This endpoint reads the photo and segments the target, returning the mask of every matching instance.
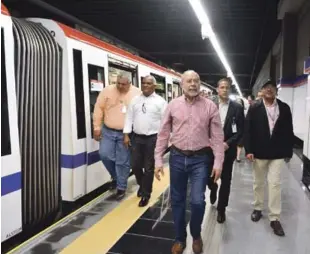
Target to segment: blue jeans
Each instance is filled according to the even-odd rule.
[[[202,155],[186,156],[172,149],[169,160],[170,168],[170,180],[171,202],[172,209],[177,242],[185,243],[187,235],[186,230],[185,214],[188,179],[191,183],[191,208],[190,231],[193,238],[197,240],[200,236],[202,223],[205,211],[205,194],[208,177],[208,155]]]
[[[100,146],[99,153],[101,159],[104,165],[109,172],[111,176],[117,183],[117,190],[127,190],[127,182],[130,172],[131,165],[130,164],[130,151],[125,146],[123,142],[124,138],[124,134],[120,131],[112,130],[103,126],[102,131],[102,138],[100,142]]]

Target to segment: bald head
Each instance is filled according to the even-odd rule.
[[[184,72],[181,77],[181,82],[182,88],[186,97],[192,98],[198,96],[200,91],[200,78],[197,72],[196,72],[192,70],[188,70]]]

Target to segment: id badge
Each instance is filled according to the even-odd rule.
[[[237,133],[237,128],[236,124],[232,124],[232,133]]]
[[[121,112],[125,114],[127,111],[127,109],[125,105],[122,105],[122,107]]]

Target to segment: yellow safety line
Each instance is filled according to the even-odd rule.
[[[26,241],[22,243],[13,249],[6,253],[7,254],[11,254],[17,251],[32,241],[36,238],[42,235],[52,228],[63,222],[70,217],[78,213],[86,207],[97,201],[104,196],[109,194],[106,192],[105,192],[101,194],[101,195],[94,199],[90,201],[78,209],[71,213],[66,216],[60,220],[56,222],[42,231],[32,237]]]
[[[165,175],[160,181],[154,180],[152,196],[148,206],[142,208],[138,207],[139,200],[136,195],[136,193],[134,193],[128,198],[106,215],[97,223],[89,229],[78,238],[65,248],[63,250],[60,254],[85,254],[83,253],[92,254],[107,253],[111,248],[143,214],[148,208],[154,205],[160,196],[169,186],[169,170],[165,170]]]

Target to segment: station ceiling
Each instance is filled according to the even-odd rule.
[[[200,75],[202,80],[214,86],[220,78],[225,76],[225,70],[208,39],[202,41],[200,25],[190,5],[187,0],[45,0],[44,2],[85,22],[95,27],[138,49],[141,55],[149,59],[170,67],[180,72],[190,69],[196,70]],[[219,40],[242,91],[248,93],[253,85],[258,74],[271,47],[279,33],[281,24],[276,17],[278,0],[204,0],[203,3],[208,14],[214,30]],[[19,17],[36,16],[55,19],[65,23],[71,23],[56,12],[38,6],[39,0],[5,0],[4,4]]]

